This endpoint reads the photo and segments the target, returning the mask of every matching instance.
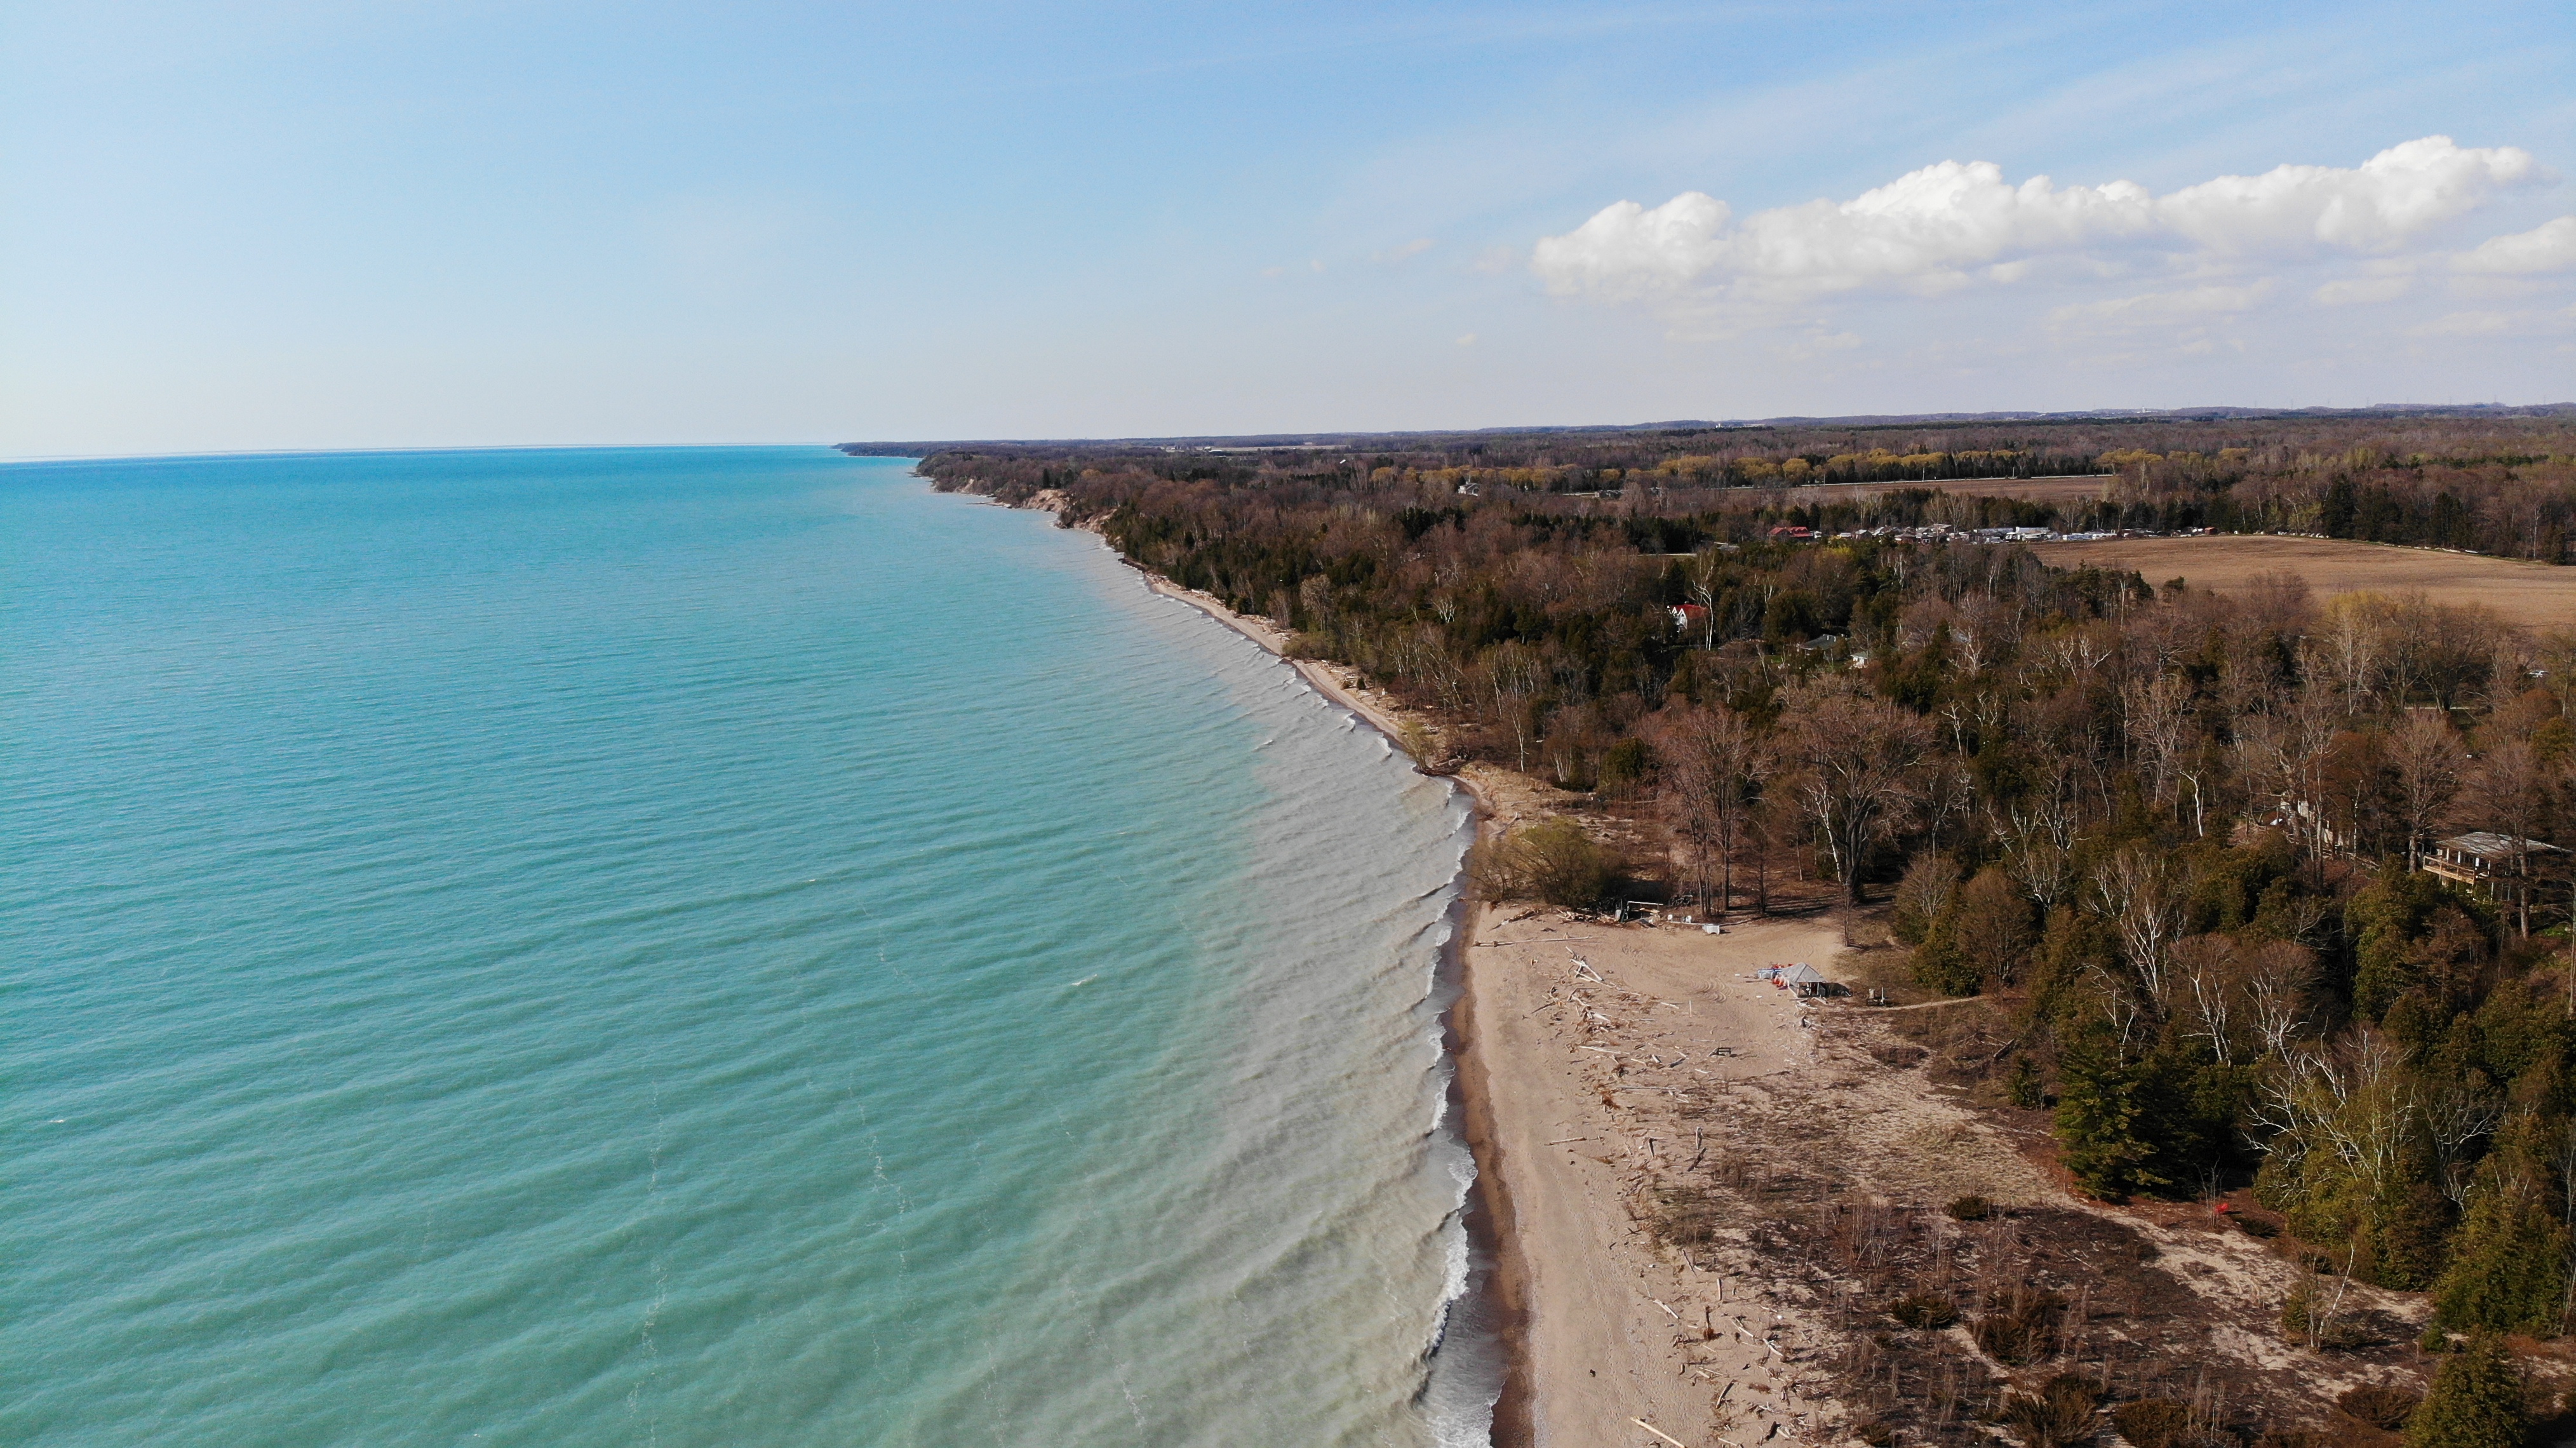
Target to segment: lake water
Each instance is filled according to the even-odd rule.
[[[1463,1278],[1465,1153],[1444,1125],[1436,977],[1466,806],[1254,647],[1142,585],[1090,536],[930,490],[904,464],[783,448],[366,454],[9,465],[0,490],[0,1441],[28,1445],[1435,1444],[1483,1441],[1491,1348],[1443,1319]]]

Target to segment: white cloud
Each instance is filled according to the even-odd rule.
[[[1421,238],[1372,254],[1371,261],[1382,265],[1398,263],[1432,249],[1436,243],[1429,238]]]
[[[2273,286],[2268,280],[2241,286],[2214,285],[2130,296],[2092,303],[2059,307],[2050,314],[2049,321],[2056,326],[2126,327],[2163,326],[2222,318],[2252,310],[2269,296]]]
[[[2413,277],[2403,275],[2338,280],[2319,286],[2311,296],[2319,305],[2336,306],[2382,303],[2403,297],[2413,287]]]
[[[2043,175],[2012,185],[1994,163],[1946,161],[1914,171],[1846,202],[1822,200],[1735,217],[1725,201],[1689,191],[1652,210],[1628,200],[1606,207],[1574,231],[1537,242],[1531,266],[1554,293],[1620,299],[1711,295],[1737,301],[1785,301],[1867,289],[1929,294],[2020,281],[2041,261],[2114,275],[2147,256],[2215,265],[2252,259],[2293,260],[2333,254],[2384,255],[2481,204],[2501,189],[2537,179],[2538,164],[2518,147],[2462,148],[2443,135],[2392,146],[2354,168],[2284,165],[2258,176],[2224,176],[2158,197],[2131,181],[2061,187]]]
[[[2454,259],[2454,267],[2464,272],[2513,275],[2576,270],[2576,216],[2560,217],[2530,231],[2495,237]]]
[[[2525,310],[2509,311],[2453,311],[2413,329],[2415,336],[2502,337],[2552,334],[2576,329],[2576,306],[2552,313]]]

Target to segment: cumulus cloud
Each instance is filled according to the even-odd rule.
[[[2526,275],[2576,269],[2576,215],[2557,218],[2528,232],[2495,237],[2454,259],[2453,265],[2460,271],[2485,274]]]
[[[1615,299],[1711,295],[1748,301],[1793,301],[1867,289],[1929,294],[2020,280],[2041,264],[2115,273],[2147,254],[2209,262],[2389,254],[2540,172],[2531,155],[2515,147],[2463,148],[2444,135],[2391,146],[2355,168],[2285,165],[2258,176],[2224,176],[2159,196],[2130,181],[2060,187],[2044,175],[2013,184],[1994,163],[1943,161],[1842,202],[1822,200],[1735,217],[1725,201],[1689,191],[1651,210],[1629,200],[1606,207],[1572,232],[1540,240],[1531,266],[1554,293]]]

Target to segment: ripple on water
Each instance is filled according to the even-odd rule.
[[[1095,544],[1029,517],[936,497],[893,465],[802,448],[325,456],[2,467],[0,866],[11,1171],[0,1226],[0,1438],[31,1444],[376,1442],[1393,1443],[1477,1439],[1486,1389],[1472,1352],[1449,1347],[1426,1395],[1423,1357],[1462,1278],[1464,1153],[1435,1129],[1445,1092],[1433,967],[1461,839],[1460,804],[1247,643],[1145,590]]]

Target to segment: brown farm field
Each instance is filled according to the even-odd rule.
[[[2541,632],[2576,629],[2576,567],[2555,567],[2537,562],[2343,540],[2264,535],[2117,539],[2037,545],[2035,555],[2052,566],[2090,565],[2135,570],[2152,586],[2180,576],[2191,585],[2227,593],[2264,574],[2293,574],[2303,578],[2319,599],[2345,593],[2422,591],[2435,603],[2453,606],[2485,605],[2506,620]]]

